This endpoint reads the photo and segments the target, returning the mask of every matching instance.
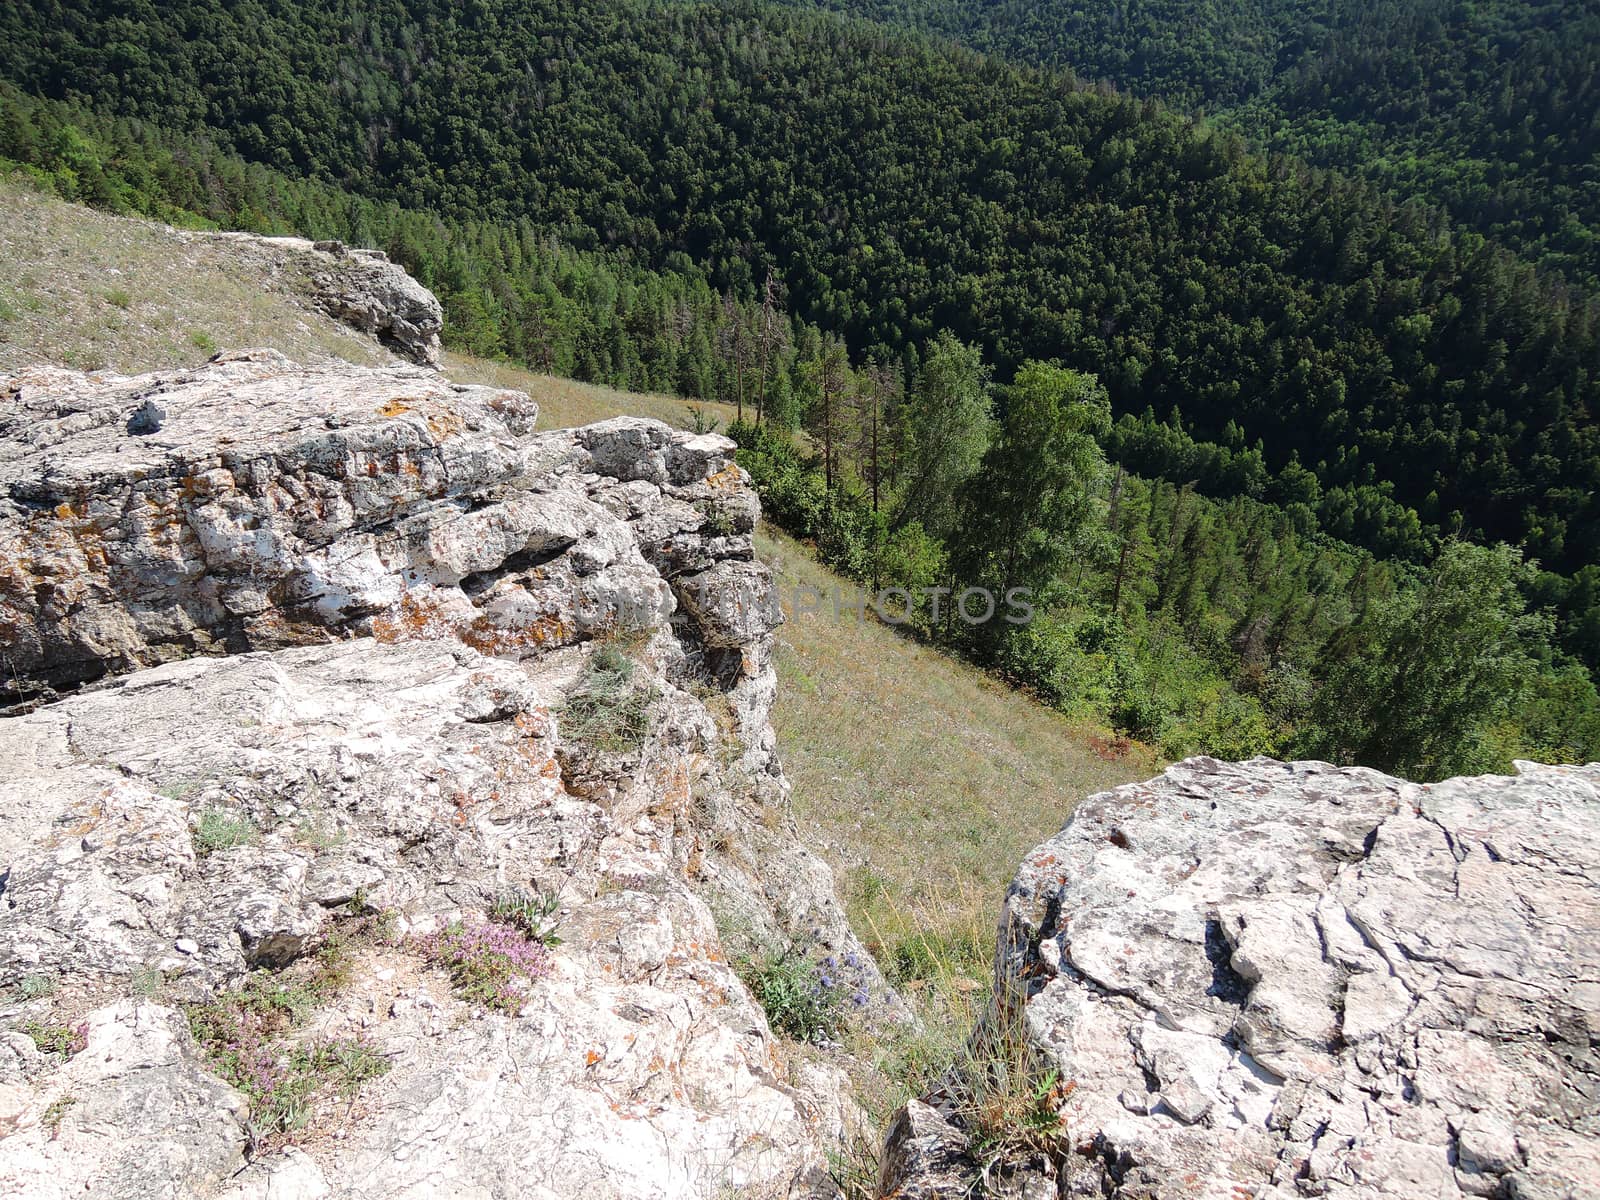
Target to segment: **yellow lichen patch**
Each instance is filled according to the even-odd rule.
[[[436,439],[441,441],[461,431],[465,426],[463,419],[458,415],[452,412],[447,412],[430,414],[427,418],[428,427]]]
[[[457,634],[457,623],[439,601],[421,598],[407,591],[397,604],[374,618],[372,624],[373,637],[381,643],[391,644],[411,640],[440,640]]]
[[[574,623],[559,613],[545,613],[528,623],[511,628],[492,625],[484,618],[479,618],[459,631],[460,640],[482,653],[500,657],[521,657],[525,651],[547,649],[569,644],[577,640],[577,629]]]
[[[387,418],[393,418],[410,411],[410,405],[406,403],[404,399],[396,397],[391,399],[378,409],[378,415]]]
[[[660,799],[650,806],[649,813],[655,819],[679,816],[687,812],[690,804],[692,787],[690,772],[687,763],[680,759],[675,759],[665,768],[658,792]]]
[[[731,463],[706,478],[706,485],[712,489],[726,491],[737,490],[743,487],[740,468],[736,464]]]
[[[75,841],[88,835],[101,825],[105,817],[104,796],[100,799],[89,803],[82,808],[74,810],[70,815],[75,818],[73,823],[53,833],[50,840],[51,846],[58,846],[66,842]]]
[[[550,729],[550,713],[548,707],[540,706],[530,711],[526,710],[517,713],[513,720],[514,727],[526,737],[535,738],[544,736]]]

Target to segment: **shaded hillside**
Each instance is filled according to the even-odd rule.
[[[1149,0],[1139,3],[1088,4],[1078,0],[819,0],[804,4],[937,34],[1010,59],[1073,70],[1079,78],[1211,113],[1253,138],[1313,162],[1366,176],[1404,196],[1417,195],[1446,206],[1456,219],[1516,246],[1530,256],[1593,286],[1600,271],[1600,25],[1600,5],[1508,0],[1474,4],[1407,0],[1242,3],[1238,0]]]
[[[1591,416],[1600,406],[1600,306],[1537,279],[1531,267],[1468,236],[1451,235],[1433,210],[1392,204],[1356,185],[1251,158],[1237,140],[1137,103],[1071,90],[1061,79],[827,20],[745,7],[640,8],[615,1],[346,7],[314,2],[271,11],[195,1],[110,22],[89,5],[49,4],[9,12],[0,64],[9,78],[48,94],[91,98],[125,114],[207,134],[253,159],[382,199],[473,219],[529,220],[578,244],[611,248],[648,267],[695,264],[748,298],[770,264],[780,272],[798,315],[847,336],[858,354],[877,344],[911,357],[941,327],[982,345],[1003,377],[1028,357],[1057,358],[1102,377],[1119,411],[1180,412],[1200,440],[1259,439],[1273,473],[1297,454],[1351,519],[1347,535],[1392,552],[1425,555],[1430,528],[1516,542],[1558,570],[1580,569],[1600,540],[1600,445]],[[40,139],[13,121],[5,152],[26,160]],[[1407,507],[1422,517],[1422,542],[1408,532]]]

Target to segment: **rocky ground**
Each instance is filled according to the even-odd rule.
[[[895,1128],[885,1166],[886,1191],[898,1196],[959,1196],[984,1169],[1019,1195],[1110,1196],[1125,1200],[1284,1200],[1299,1197],[1600,1197],[1600,768],[1522,766],[1521,774],[1415,785],[1367,770],[1261,760],[1235,765],[1202,758],[1179,764],[1148,784],[1125,786],[1085,800],[1063,832],[1030,853],[1011,887],[1001,919],[996,1001],[986,1045],[1014,1038],[1027,1069],[1020,1117],[1034,1132],[985,1153],[981,1079],[912,1105]]]
[[[631,418],[542,433],[523,391],[454,384],[437,374],[437,303],[387,262],[335,246],[204,236],[365,337],[378,367],[296,362],[275,351],[222,352],[205,365],[127,376],[24,365],[0,384],[0,1194],[46,1197],[817,1197],[874,1192],[829,1154],[861,1139],[839,1052],[773,1036],[772,1024],[844,995],[866,1045],[910,1019],[844,921],[829,870],[801,844],[770,720],[777,603],[752,539],[759,508],[727,440]],[[1002,907],[989,1011],[936,1090],[901,1110],[889,1131],[875,1193],[886,1198],[1115,1196],[1118,1200],[1600,1197],[1600,765],[1419,785],[1328,764],[1194,760],[1080,803],[1065,829],[1027,855]],[[766,978],[738,968],[741,955],[787,966]]]
[[[442,314],[437,300],[402,270],[374,253],[293,239],[185,230],[72,205],[30,188],[23,179],[0,177],[0,373],[50,365],[129,372],[203,363],[221,347],[269,345],[302,362],[378,365],[395,360],[437,361]]]
[[[857,957],[870,1006],[895,1011],[836,908],[830,875],[787,828],[787,786],[772,744],[771,583],[750,549],[757,505],[724,440],[633,419],[539,435],[521,394],[450,385],[416,368],[307,370],[268,352],[224,356],[199,369],[123,379],[43,369],[6,380],[0,440],[0,607],[13,716],[0,722],[0,857],[6,864],[0,980],[12,989],[0,1062],[0,1172],[5,1191],[34,1196],[698,1196],[826,1194],[824,1154],[844,1118],[839,1072],[786,1057],[729,961],[719,924],[752,943]]]

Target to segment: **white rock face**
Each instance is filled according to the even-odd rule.
[[[180,236],[226,243],[234,254],[252,259],[272,273],[292,276],[291,286],[332,317],[371,336],[397,354],[423,366],[437,367],[441,359],[442,307],[435,296],[380,250],[347,247],[337,241],[312,241],[295,237],[264,237],[243,233],[185,233]]]
[[[1521,774],[1417,786],[1367,770],[1261,760],[1231,765],[1200,757],[1171,767],[1162,777],[1088,798],[1061,833],[1029,854],[1009,892],[1002,917],[996,979],[1000,1002],[1021,1006],[1027,1037],[1074,1086],[1062,1109],[1070,1145],[1053,1182],[1063,1194],[1170,1200],[1499,1196],[1600,1197],[1600,768],[1521,766]]]
[[[827,1195],[823,1151],[841,1121],[839,1072],[786,1065],[760,1011],[729,964],[717,922],[731,919],[762,941],[800,939],[866,959],[843,922],[826,867],[805,852],[784,816],[788,786],[771,746],[773,589],[750,544],[756,507],[727,442],[636,420],[535,435],[526,396],[450,385],[418,369],[304,371],[269,353],[248,353],[193,371],[127,379],[43,370],[0,382],[0,617],[12,654],[8,684],[23,706],[0,722],[0,953],[0,1026],[85,1020],[88,1047],[60,1062],[20,1033],[0,1034],[0,1194],[56,1196],[628,1198]],[[305,1037],[362,1037],[391,1067],[295,1148],[257,1145],[247,1098],[215,1076],[189,1033],[183,1007],[235,988],[249,971],[292,971],[351,919],[351,905],[393,914],[397,940],[361,950],[343,990],[317,1010]],[[478,920],[509,886],[559,895],[561,944],[515,1016],[468,1004],[417,948],[419,937],[456,919]],[[563,706],[603,638],[624,646],[648,700],[648,729],[636,745],[607,750],[564,728]],[[55,980],[54,996],[29,996],[28,979]],[[206,832],[217,812],[234,822],[227,837]],[[156,975],[159,1000],[130,999]]]

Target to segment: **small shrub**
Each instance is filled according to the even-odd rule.
[[[16,309],[9,303],[5,297],[0,296],[0,322],[8,322],[16,320],[20,315]]]
[[[50,1131],[52,1138],[57,1135],[59,1128],[67,1113],[77,1102],[76,1097],[70,1094],[64,1094],[56,1099],[46,1108],[41,1117],[41,1124]]]
[[[117,308],[126,309],[130,307],[132,302],[131,294],[123,288],[108,289],[104,294],[104,298],[107,303]]]
[[[153,966],[144,966],[135,970],[130,977],[130,986],[133,994],[145,999],[151,999],[160,995],[166,984],[166,976],[160,969]]]
[[[247,843],[253,840],[257,832],[255,826],[244,816],[218,806],[205,808],[200,815],[193,833],[193,839],[197,852],[203,856]]]
[[[686,411],[690,419],[692,429],[695,434],[700,435],[715,432],[720,424],[720,419],[714,416],[708,416],[704,408],[686,404]]]
[[[558,934],[560,901],[557,892],[541,890],[532,894],[520,888],[498,894],[489,910],[491,918],[513,925],[533,940],[548,948],[560,945],[562,940]]]
[[[729,537],[738,532],[732,519],[719,505],[707,502],[696,506],[703,516],[701,530],[710,537]]]
[[[649,730],[650,720],[649,708],[658,696],[653,688],[638,684],[636,664],[615,646],[608,643],[599,646],[591,657],[584,676],[567,697],[560,710],[561,729],[566,736],[611,753],[628,753],[640,749]]]
[[[54,994],[57,988],[57,982],[54,977],[42,974],[32,974],[22,978],[17,987],[22,999],[31,1001],[48,997]]]
[[[550,961],[547,949],[514,925],[503,921],[489,921],[469,926],[456,922],[437,934],[422,940],[422,948],[428,959],[447,970],[456,993],[466,1001],[513,1014],[521,1008],[526,999],[525,985],[549,973]]]
[[[71,1027],[28,1020],[20,1029],[34,1041],[41,1053],[66,1061],[84,1049],[87,1044],[87,1023],[83,1022]]]
[[[218,347],[214,337],[203,331],[196,331],[190,335],[191,344],[208,355],[215,354]]]
[[[842,960],[830,954],[817,961],[793,947],[786,950],[745,959],[738,965],[741,977],[762,1008],[774,1030],[801,1042],[816,1042],[838,1035],[847,1013],[871,1003],[860,964],[854,953],[847,953]]]

